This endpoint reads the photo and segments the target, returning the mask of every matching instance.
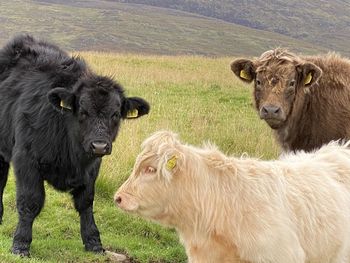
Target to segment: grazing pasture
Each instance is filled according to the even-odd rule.
[[[231,58],[175,57],[96,53],[79,53],[98,74],[111,75],[123,85],[130,96],[142,96],[152,105],[151,113],[135,122],[124,122],[113,148],[112,155],[104,158],[100,175],[97,182],[94,207],[96,223],[99,227],[102,242],[106,248],[127,253],[137,262],[186,262],[185,252],[179,242],[175,232],[138,218],[126,215],[116,209],[113,200],[113,193],[129,175],[143,140],[156,130],[163,129],[170,129],[180,134],[184,141],[197,145],[206,140],[214,142],[225,152],[231,154],[240,154],[245,152],[250,155],[269,159],[277,157],[279,150],[267,125],[259,120],[251,102],[251,90],[232,75],[230,68]],[[15,210],[15,189],[12,171],[4,195],[5,213],[0,229],[0,262],[108,262],[108,257],[84,252],[79,233],[79,217],[75,210],[68,194],[59,193],[46,185],[46,204],[33,226],[34,237],[31,247],[31,259],[21,260],[9,252],[17,220],[17,214]]]

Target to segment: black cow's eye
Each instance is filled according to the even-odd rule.
[[[112,119],[116,120],[120,119],[120,115],[121,116],[119,112],[115,112],[112,116]]]
[[[261,85],[261,81],[257,79],[256,82],[257,85]]]
[[[289,86],[292,87],[295,85],[295,80],[291,80],[293,81],[290,81]]]
[[[87,118],[89,115],[87,111],[83,110],[82,109],[79,113],[81,118]]]

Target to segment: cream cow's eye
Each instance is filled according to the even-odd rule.
[[[154,174],[156,172],[156,168],[155,168],[151,166],[147,166],[144,171],[146,175],[147,174]]]

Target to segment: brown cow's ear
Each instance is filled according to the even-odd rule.
[[[251,60],[243,59],[237,59],[231,63],[231,69],[235,75],[243,81],[249,83],[250,83],[254,80],[255,76],[255,69],[252,61]]]
[[[303,85],[306,87],[310,87],[316,83],[318,81],[322,74],[322,70],[319,67],[312,63],[307,62],[303,64],[297,66],[297,71],[299,72],[302,85]]]
[[[68,90],[64,88],[56,88],[47,93],[48,99],[51,104],[58,110],[62,112],[65,111],[72,111],[75,97],[75,95]]]

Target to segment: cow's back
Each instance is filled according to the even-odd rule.
[[[348,172],[350,168],[350,151],[335,145],[333,152],[332,146],[320,149],[324,153],[288,155],[279,161],[255,162],[255,172],[248,176],[244,186],[245,192],[240,192],[239,203],[244,210],[239,211],[245,215],[244,223],[240,224],[240,233],[243,250],[239,253],[246,255],[248,261],[253,261],[253,251],[257,251],[255,255],[260,255],[261,251],[253,249],[260,243],[255,244],[252,249],[251,242],[262,241],[263,246],[275,246],[278,239],[278,248],[273,251],[277,255],[283,255],[283,247],[295,248],[291,251],[296,252],[296,243],[305,253],[305,262],[311,263],[320,262],[334,262],[335,257],[343,247],[347,249],[350,241],[350,228],[349,224],[350,214],[350,176]],[[246,207],[255,207],[256,211],[250,214],[246,213]],[[263,229],[269,229],[269,234],[259,229],[262,223]],[[231,228],[236,225],[237,219],[231,221]],[[246,162],[251,172],[251,161],[247,160]],[[242,182],[245,175],[241,175],[240,182]],[[267,235],[268,239],[260,237]],[[251,231],[256,231],[250,236]],[[255,175],[253,181],[251,175]]]
[[[344,146],[339,146],[335,142],[323,147],[315,154],[311,153],[307,154],[300,153],[295,156],[289,156],[280,163],[283,168],[286,172],[284,176],[286,180],[288,205],[291,208],[293,216],[289,217],[294,221],[300,243],[305,251],[308,258],[308,262],[320,262],[320,260],[332,262],[330,257],[334,257],[334,253],[346,242],[350,242],[350,228],[348,223],[350,218],[350,176],[348,171],[350,170],[350,150]]]
[[[331,53],[326,56],[315,56],[303,57],[304,60],[313,63],[322,69],[322,75],[318,82],[310,90],[306,90],[297,96],[294,102],[293,111],[290,115],[286,126],[276,131],[277,138],[285,150],[303,150],[308,151],[316,149],[333,140],[344,139],[350,139],[350,60],[343,58],[335,54]]]

